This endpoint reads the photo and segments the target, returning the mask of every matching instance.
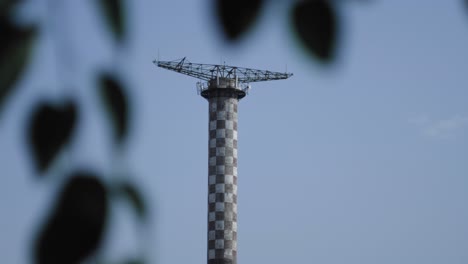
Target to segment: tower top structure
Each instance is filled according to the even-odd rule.
[[[266,70],[260,70],[234,66],[211,64],[191,63],[185,57],[180,60],[166,61],[152,61],[156,66],[170,70],[206,81],[210,81],[218,78],[233,79],[240,83],[245,83],[265,81],[286,79],[292,76],[292,73],[286,73],[274,72]]]

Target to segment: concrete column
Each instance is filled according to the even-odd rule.
[[[238,88],[236,79],[222,78],[216,78],[208,81],[208,89],[201,91],[201,96],[205,98],[209,101],[209,153],[208,194],[208,250],[207,254],[208,264],[237,264],[237,145],[238,101],[245,96],[246,92]]]
[[[238,99],[235,93],[222,93],[208,98],[209,102],[209,152],[208,219],[208,264],[237,264],[237,119],[237,115]]]

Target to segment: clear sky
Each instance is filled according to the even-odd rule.
[[[0,249],[3,263],[29,263],[31,243],[63,179],[56,171],[68,170],[56,165],[47,181],[36,178],[24,136],[25,124],[32,104],[42,98],[57,99],[71,90],[64,91],[60,82],[72,83],[71,93],[79,99],[85,117],[66,159],[69,167],[88,166],[108,175],[115,167],[124,168],[144,191],[151,214],[151,225],[142,237],[136,221],[124,204],[115,206],[103,255],[109,259],[135,255],[145,249],[152,264],[206,263],[208,102],[196,94],[196,79],[158,68],[152,64],[152,59],[172,60],[186,56],[191,62],[218,63],[277,71],[289,70],[294,76],[287,80],[252,84],[252,92],[239,104],[238,263],[403,264],[459,264],[468,262],[468,12],[462,1],[347,1],[338,5],[342,29],[339,39],[337,62],[330,67],[324,67],[301,50],[294,38],[288,21],[289,1],[271,1],[255,27],[237,46],[225,45],[210,9],[210,1],[127,1],[130,41],[124,55],[114,56],[117,52],[110,42],[111,36],[100,24],[91,1],[68,1],[64,12],[54,19],[66,21],[60,28],[67,34],[73,72],[63,78],[57,74],[51,31],[46,29],[19,89],[6,105],[0,125],[0,160],[4,182],[0,185],[2,216],[0,222]],[[123,164],[113,165],[108,127],[102,109],[96,98],[93,75],[101,67],[119,70],[128,82],[133,114],[131,135]],[[30,11],[32,19],[50,28],[53,20],[46,12],[45,1],[32,1]]]

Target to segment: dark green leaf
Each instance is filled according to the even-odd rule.
[[[67,101],[60,105],[54,106],[48,103],[42,102],[38,104],[35,108],[27,130],[29,143],[31,145],[33,156],[35,159],[37,169],[42,172],[47,168],[64,145],[67,144],[70,139],[76,125],[77,117],[77,107],[73,101]]]
[[[143,196],[142,195],[136,186],[131,183],[127,182],[125,182],[118,184],[116,190],[116,194],[127,199],[131,204],[140,218],[145,218],[146,214],[146,207]]]
[[[9,12],[10,13],[13,6],[21,1],[22,0],[0,0],[0,15],[2,18],[3,20],[3,17],[8,16]]]
[[[80,263],[87,257],[93,254],[100,244],[103,236],[105,226],[108,216],[108,196],[107,191],[104,185],[94,173],[83,171],[74,173],[69,177],[58,198],[50,216],[35,242],[34,253],[35,263],[40,264],[63,263]]]
[[[144,260],[140,259],[130,259],[132,260],[127,260],[122,263],[123,264],[144,264],[145,262]]]
[[[263,3],[263,0],[214,0],[216,14],[219,20],[223,30],[228,40],[232,41],[236,40],[245,32],[250,28],[255,20],[258,16]]]
[[[124,35],[125,31],[124,15],[123,0],[99,0],[101,9],[107,22],[107,23],[112,30],[117,40],[121,41]]]
[[[2,39],[0,42],[0,110],[7,97],[12,91],[16,82],[20,77],[26,65],[31,53],[36,34],[35,28],[19,28],[10,23],[6,18],[0,18],[0,35]]]
[[[318,58],[323,61],[329,61],[333,59],[336,45],[337,27],[337,17],[330,1],[320,0],[310,0],[297,3],[293,8],[292,17],[293,24],[300,39],[307,49]]]
[[[129,109],[126,97],[124,93],[122,85],[116,80],[114,76],[107,74],[102,74],[99,79],[100,93],[102,99],[107,108],[114,126],[114,130],[115,138],[118,142],[122,142],[125,137],[127,133],[128,129],[129,114],[128,113]]]

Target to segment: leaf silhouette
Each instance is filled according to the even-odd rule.
[[[127,199],[133,207],[140,218],[143,219],[146,217],[146,211],[147,211],[145,203],[142,195],[138,188],[136,186],[129,182],[123,182],[118,184],[116,190],[116,194]]]
[[[106,188],[94,173],[85,171],[78,171],[71,174],[68,181],[63,188],[59,196],[51,214],[44,227],[37,238],[34,249],[35,264],[68,263],[80,263],[87,257],[94,253],[100,243],[103,236],[105,224],[108,217],[108,196]]]
[[[26,65],[31,53],[36,34],[36,29],[32,27],[28,28],[19,28],[14,25],[4,17],[0,17],[0,36],[2,36],[2,41],[0,41],[0,110],[7,97],[13,90],[16,82],[21,75]]]
[[[21,1],[22,0],[0,0],[0,16],[4,17],[7,16],[8,16],[8,14],[11,10],[13,6]]]
[[[117,40],[121,41],[123,38],[125,32],[124,13],[123,5],[122,0],[99,0],[100,8],[103,13],[108,25],[112,30]]]
[[[140,259],[130,259],[132,260],[127,260],[122,264],[144,264],[145,262],[144,260]]]
[[[215,0],[215,8],[216,14],[219,20],[225,34],[228,40],[233,41],[238,39],[253,23],[258,16],[260,10],[262,6],[263,2],[262,0],[239,0],[235,1],[231,0]]]
[[[293,8],[292,17],[293,24],[300,39],[307,49],[318,58],[323,61],[327,62],[333,59],[336,44],[337,26],[337,18],[331,3],[329,1],[321,0],[311,0],[297,3]]]
[[[100,92],[101,98],[106,106],[110,115],[110,117],[113,122],[115,138],[120,144],[124,139],[128,130],[129,109],[125,94],[124,94],[122,86],[112,75],[105,73],[100,76],[99,82]]]
[[[36,106],[29,124],[28,133],[28,139],[32,149],[33,157],[35,158],[36,166],[39,172],[43,172],[50,164],[63,146],[68,143],[69,140],[76,125],[77,117],[77,107],[73,101],[66,101],[61,105],[55,106],[49,103],[43,102],[40,103]]]

